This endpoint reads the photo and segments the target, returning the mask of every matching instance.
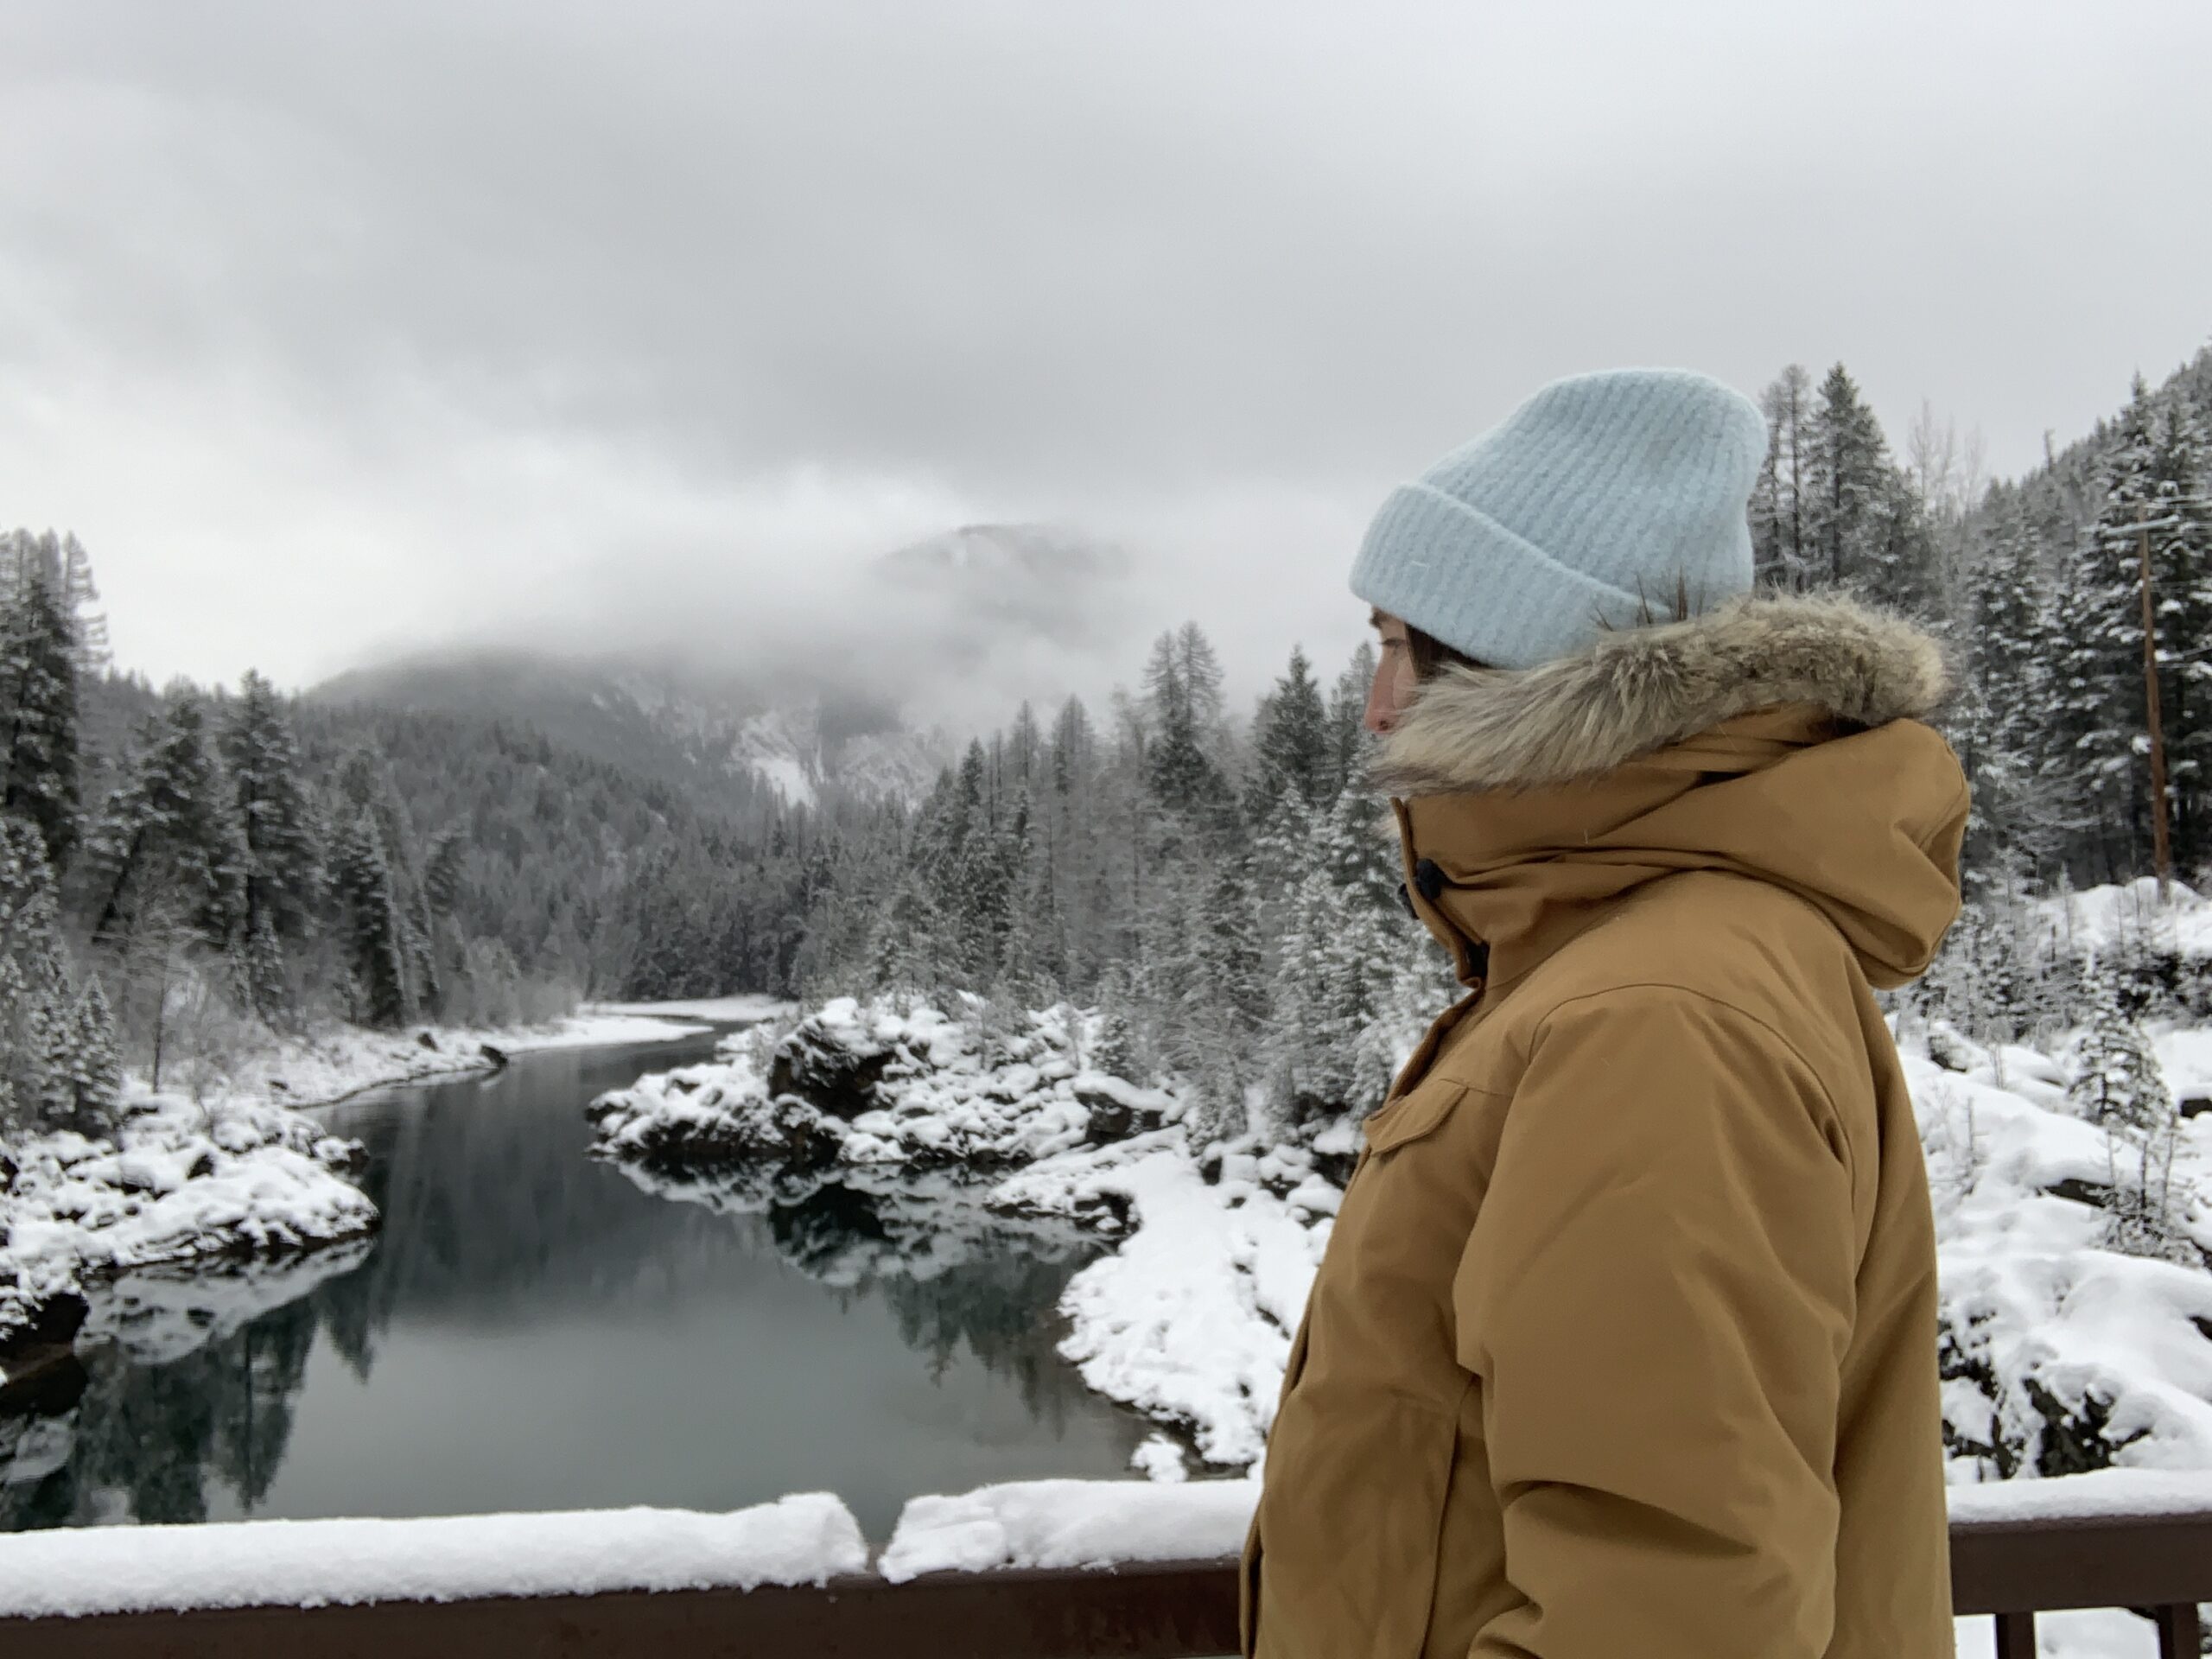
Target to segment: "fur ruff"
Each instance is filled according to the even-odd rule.
[[[1522,671],[1450,668],[1427,686],[1382,748],[1372,776],[1378,786],[1397,796],[1523,790],[1587,780],[1744,715],[1782,705],[1812,704],[1848,730],[1929,716],[1945,699],[1950,684],[1941,645],[1911,622],[1846,598],[1777,595],[1741,598],[1699,618],[1610,633],[1580,653]]]

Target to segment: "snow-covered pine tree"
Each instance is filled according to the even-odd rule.
[[[1183,693],[1179,687],[1162,700],[1155,711],[1156,724],[1145,755],[1147,783],[1166,835],[1176,842],[1182,855],[1197,856],[1202,852],[1227,852],[1234,848],[1240,834],[1234,793],[1206,743],[1197,699]]]
[[[1885,465],[1862,534],[1859,571],[1853,586],[1874,603],[1937,626],[1947,620],[1947,591],[1940,544],[1923,501],[1906,474]]]
[[[265,913],[279,938],[298,938],[308,930],[321,902],[323,880],[318,822],[307,789],[298,744],[281,699],[265,677],[249,671],[223,724],[219,745],[250,860],[245,897],[248,921]]]
[[[1143,1087],[1150,1083],[1153,1072],[1142,1061],[1141,1052],[1129,1015],[1128,981],[1125,971],[1118,964],[1109,968],[1101,978],[1097,990],[1097,1032],[1085,1060],[1089,1068]]]
[[[1046,957],[1057,922],[1041,858],[1038,856],[1032,802],[1026,785],[1013,785],[1013,799],[989,844],[995,868],[989,874],[991,891],[1004,906],[992,949],[991,977],[978,982],[995,988],[995,1001],[1010,1001],[1026,1009],[1048,1007],[1058,995],[1058,974],[1047,967]]]
[[[75,643],[73,658],[80,687],[109,671],[112,665],[107,619],[99,608],[99,594],[87,552],[74,533],[59,534],[51,530],[38,533],[19,529],[0,534],[0,594],[13,594],[29,569],[38,567],[49,574],[62,606],[71,619]]]
[[[1879,425],[1843,365],[1839,361],[1821,381],[1809,423],[1806,514],[1811,565],[1820,580],[1837,586],[1866,574],[1883,535],[1883,518],[1894,477]]]
[[[950,951],[945,942],[944,919],[933,899],[928,882],[910,872],[894,891],[875,938],[874,984],[877,989],[895,995],[928,999],[940,997],[949,987]]]
[[[460,906],[465,874],[467,843],[463,826],[453,823],[432,836],[424,858],[423,890],[434,913],[442,917],[451,916]]]
[[[2170,1110],[2171,1098],[2149,1041],[2126,1006],[2120,982],[2103,957],[2093,957],[2084,963],[2079,992],[2081,1014],[2085,1022],[2075,1058],[2075,1075],[2067,1091],[2070,1107],[2084,1120],[2107,1129],[2155,1122],[2162,1104]]]
[[[1965,575],[1962,652],[1966,671],[1953,723],[1975,797],[1965,861],[1969,880],[1977,881],[2012,849],[2034,861],[2056,860],[2063,854],[2071,780],[2054,761],[2050,745],[2056,643],[2048,636],[2050,601],[2042,574],[2042,554],[2029,530],[2014,517],[1993,523]]]
[[[0,1063],[4,1063],[6,1093],[17,1114],[35,1113],[50,1125],[67,1122],[69,1101],[68,1077],[74,1058],[74,1029],[70,1018],[75,995],[59,940],[57,890],[41,836],[35,826],[21,819],[0,818]]]
[[[1335,772],[1326,707],[1303,648],[1294,647],[1286,671],[1262,701],[1255,723],[1253,751],[1244,802],[1247,821],[1257,830],[1287,794],[1311,808],[1334,796]]]
[[[1029,901],[1036,897],[1033,887],[1026,893],[1022,901],[1012,904],[996,976],[991,986],[991,1001],[1014,1010],[1025,1011],[1048,1007],[1057,999],[1056,983],[1042,965],[1039,933],[1039,913]]]
[[[2130,403],[2108,436],[2099,472],[2103,503],[2069,562],[2064,591],[2063,639],[2053,705],[2055,732],[2070,750],[2070,764],[2084,791],[2105,880],[2124,879],[2145,865],[2150,844],[2147,773],[2140,754],[2147,738],[2140,577],[2140,541],[2147,528],[2155,538],[2160,509],[2156,449],[2157,409],[2150,390],[2138,376]],[[2154,561],[2153,589],[2165,587]]]
[[[1025,699],[1019,707],[1005,742],[1005,766],[1007,785],[1027,791],[1036,788],[1045,748],[1044,737],[1032,704]]]
[[[122,1074],[115,1020],[99,976],[89,976],[72,1010],[70,1096],[71,1127],[89,1136],[111,1133],[117,1120],[122,1090]]]
[[[1189,938],[1192,968],[1183,989],[1184,1002],[1176,1022],[1181,1047],[1178,1069],[1198,1077],[1211,1092],[1218,1109],[1213,1128],[1225,1136],[1244,1132],[1244,1090],[1255,1074],[1268,1011],[1263,957],[1257,937],[1258,916],[1243,860],[1223,859],[1207,890]]]
[[[40,1119],[49,1128],[77,1128],[75,1077],[79,1066],[78,1033],[73,994],[64,985],[35,1001],[30,1009],[29,1052],[37,1056],[40,1076],[37,1099]]]
[[[1811,576],[1808,523],[1813,392],[1809,376],[1802,365],[1792,364],[1762,392],[1760,401],[1768,423],[1769,448],[1750,506],[1757,578],[1761,585],[1794,591],[1807,587]]]
[[[2183,870],[2212,864],[2212,438],[2204,418],[2179,395],[2164,398],[2153,433],[2152,476],[2155,493],[2152,553],[2155,575],[2162,726],[2165,735],[2175,858]]]
[[[435,948],[431,914],[423,893],[415,825],[405,802],[393,783],[388,759],[371,745],[356,745],[343,759],[337,772],[340,792],[353,810],[367,810],[375,819],[394,901],[399,955],[405,982],[404,998],[410,1007],[435,1011],[442,1006],[443,988]],[[538,815],[555,816],[561,810],[556,798],[543,792],[548,785],[542,779]]]
[[[1384,1002],[1406,945],[1404,931],[1393,921],[1394,889],[1383,882],[1377,863],[1380,839],[1367,822],[1373,803],[1350,791],[1324,813],[1313,814],[1307,831],[1299,840],[1301,864],[1282,906],[1270,995],[1270,1019],[1264,1053],[1275,1109],[1291,1125],[1370,1106],[1376,1094],[1373,1068],[1362,1063],[1362,1038]]]
[[[343,911],[356,1014],[362,1024],[389,1027],[404,1024],[413,1013],[404,958],[404,931],[383,843],[382,831],[372,811],[363,806],[337,836],[331,849],[330,874]]]
[[[130,931],[133,906],[146,900],[175,901],[185,922],[209,949],[226,950],[238,938],[245,912],[244,897],[249,856],[228,790],[207,739],[205,707],[198,695],[186,689],[173,695],[165,713],[141,733],[142,753],[106,804],[85,850],[95,891],[94,936],[112,940]]]
[[[1087,709],[1078,696],[1069,696],[1055,718],[1050,745],[1048,765],[1052,791],[1059,797],[1067,798],[1078,796],[1096,764],[1096,733]]]
[[[50,862],[56,870],[67,868],[79,837],[79,766],[78,639],[74,622],[60,587],[60,574],[48,551],[35,549],[23,556],[14,579],[0,594],[0,813],[28,820],[39,830]]]
[[[65,607],[72,618],[76,639],[76,664],[80,684],[108,672],[113,665],[106,614],[99,609],[99,595],[86,550],[73,532],[63,535],[60,545],[60,589]]]
[[[1218,764],[1224,759],[1222,751],[1227,739],[1227,712],[1224,671],[1217,650],[1200,626],[1195,620],[1184,623],[1174,636],[1174,658],[1176,671],[1201,741]]]
[[[218,737],[246,857],[236,961],[251,1005],[266,1020],[281,1016],[289,998],[283,941],[304,938],[321,907],[324,880],[319,827],[305,785],[296,741],[275,689],[258,673],[248,671]]]
[[[24,1094],[22,1082],[27,1071],[26,1043],[29,1000],[18,967],[11,955],[0,950],[0,1142],[29,1127],[35,1094]]]
[[[989,785],[984,749],[974,743],[964,758],[958,784],[957,836],[940,888],[939,910],[950,926],[963,988],[982,990],[993,983],[1004,954],[1014,896],[1014,872],[1026,860],[1027,813],[1017,828],[1010,815],[1002,819]]]
[[[1371,741],[1363,728],[1366,704],[1378,663],[1373,645],[1363,640],[1333,685],[1329,702],[1330,780],[1323,798],[1333,801],[1346,789],[1357,787],[1370,750]]]

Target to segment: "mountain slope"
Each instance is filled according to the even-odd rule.
[[[331,706],[363,705],[488,721],[530,728],[561,747],[667,784],[706,808],[745,810],[777,796],[791,804],[817,804],[826,792],[864,798],[914,799],[934,776],[940,760],[930,740],[903,731],[876,709],[826,705],[819,696],[801,695],[778,707],[740,689],[703,685],[669,669],[622,662],[582,662],[519,651],[473,650],[412,658],[340,676],[309,694],[310,702]]]

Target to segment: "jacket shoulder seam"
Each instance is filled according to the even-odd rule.
[[[1563,1010],[1585,1003],[1601,1003],[1624,993],[1637,991],[1663,991],[1719,1008],[1764,1033],[1790,1057],[1815,1084],[1830,1116],[1840,1131],[1843,1120],[1841,1110],[1823,1076],[1794,1041],[1764,1018],[1726,999],[1703,989],[1667,980],[1630,981],[1564,999],[1546,1010],[1536,1020],[1531,1035],[1540,1035]],[[1848,1138],[1843,1141],[1848,1157]]]

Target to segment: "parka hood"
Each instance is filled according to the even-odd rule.
[[[1523,671],[1451,668],[1427,689],[1385,746],[1374,779],[1393,796],[1524,789],[1591,779],[1751,712],[1789,704],[1808,704],[1840,723],[1862,728],[1930,715],[1948,693],[1948,675],[1937,642],[1904,620],[1839,597],[1758,596],[1735,601],[1701,618],[1610,633],[1585,652]]]
[[[1844,599],[1761,598],[1737,601],[1700,619],[1611,634],[1581,654],[1519,672],[1453,670],[1428,686],[1383,748],[1375,776],[1396,796],[1410,887],[1423,860],[1436,867],[1418,911],[1473,975],[1465,944],[1488,945],[1491,982],[1509,982],[1639,886],[1685,869],[1721,870],[1780,885],[1819,907],[1848,939],[1872,983],[1894,988],[1923,973],[1958,911],[1957,858],[1967,809],[1966,781],[1947,744],[1925,724],[1948,684],[1939,645],[1909,623]]]

